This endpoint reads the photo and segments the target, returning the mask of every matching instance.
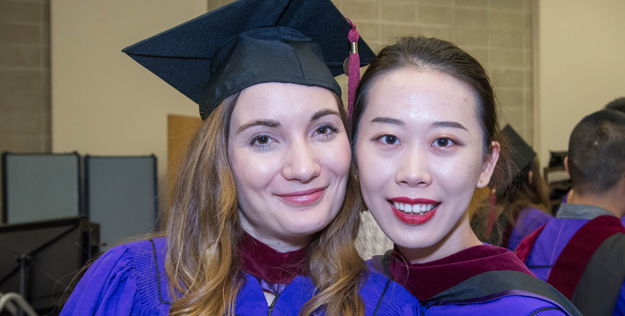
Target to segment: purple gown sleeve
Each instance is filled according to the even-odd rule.
[[[616,303],[615,308],[613,312],[613,315],[625,315],[625,283],[624,283],[619,294],[619,296]]]
[[[62,310],[60,316],[79,315],[123,315],[125,316],[133,314],[134,299],[136,291],[136,280],[133,274],[132,259],[126,246],[122,245],[111,249],[94,262],[80,281]]]

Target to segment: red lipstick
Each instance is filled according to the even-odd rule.
[[[300,205],[307,205],[311,204],[315,202],[322,196],[325,191],[326,187],[320,187],[322,188],[317,188],[304,191],[295,192],[284,194],[276,194],[280,197],[285,201],[291,204]]]
[[[389,203],[395,215],[403,222],[410,225],[418,225],[423,224],[429,221],[435,214],[441,202],[425,199],[412,199],[405,197],[398,197],[396,198],[391,198]],[[407,204],[436,204],[436,206],[431,210],[421,215],[417,214],[409,214],[396,209],[392,202],[395,202]]]

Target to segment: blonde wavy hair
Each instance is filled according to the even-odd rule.
[[[233,175],[228,159],[228,142],[230,119],[240,93],[236,93],[222,102],[205,121],[191,142],[180,169],[169,205],[165,230],[167,238],[166,270],[169,280],[171,297],[175,298],[168,315],[234,315],[236,298],[245,281],[242,275],[242,266],[236,245],[243,233],[238,215],[237,192]],[[352,163],[343,204],[338,214],[325,229],[315,234],[307,255],[307,271],[318,290],[316,295],[307,302],[301,310],[300,315],[310,315],[317,310],[324,309],[328,315],[364,315],[364,305],[358,293],[362,278],[366,276],[367,266],[359,256],[354,244],[360,225],[359,212],[363,207],[355,174],[355,169]],[[341,101],[337,96],[337,102],[348,135],[351,131]]]

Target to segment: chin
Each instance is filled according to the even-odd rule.
[[[428,248],[433,246],[437,244],[440,240],[435,238],[422,238],[407,236],[399,237],[396,243],[398,246],[409,249],[417,249]]]
[[[396,223],[385,223],[385,227],[381,227],[383,231],[394,244],[404,248],[415,249],[431,247],[437,244],[444,237],[440,235],[440,231],[436,230],[436,225],[428,225],[429,227],[408,225],[401,222]]]
[[[290,235],[297,236],[306,236],[311,235],[320,231],[324,229],[328,225],[330,221],[327,221],[325,217],[315,216],[306,216],[302,214],[298,214],[295,218],[289,218],[288,222],[283,222],[282,227],[287,228],[285,229]]]

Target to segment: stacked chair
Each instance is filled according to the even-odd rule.
[[[56,314],[60,303],[78,281],[82,267],[99,253],[121,243],[153,231],[158,214],[156,156],[81,156],[77,153],[59,154],[29,154],[3,153],[2,158],[2,201],[3,209],[0,227],[0,314],[8,312],[12,315]]]

